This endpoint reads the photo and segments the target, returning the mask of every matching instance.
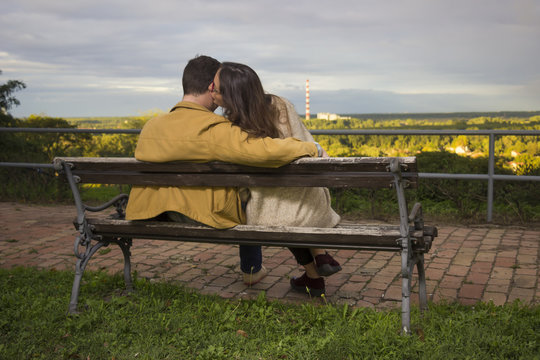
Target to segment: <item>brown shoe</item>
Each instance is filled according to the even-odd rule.
[[[315,260],[316,264],[317,272],[320,276],[329,276],[336,273],[342,269],[339,263],[330,255],[327,252],[323,255],[319,255],[315,256]]]
[[[315,279],[308,277],[305,272],[301,277],[293,277],[290,281],[291,287],[295,290],[300,292],[305,293],[313,297],[319,297],[325,293],[325,285],[324,278],[317,278]]]
[[[255,284],[261,281],[268,274],[268,270],[263,266],[261,266],[261,268],[258,272],[254,273],[243,273],[243,281],[245,285],[249,285],[250,286]]]

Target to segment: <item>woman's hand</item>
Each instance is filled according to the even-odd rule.
[[[329,156],[325,149],[321,147],[322,151],[322,153],[320,157],[324,158],[328,158]]]

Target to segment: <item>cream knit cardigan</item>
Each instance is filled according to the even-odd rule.
[[[331,201],[329,192],[327,188],[301,187],[254,187],[249,189],[251,196],[247,204],[246,213],[248,225],[318,227],[335,227],[340,221],[340,217],[331,207]],[[300,119],[293,106],[288,100],[274,96],[273,102],[279,110],[279,122],[278,127],[282,138],[293,137],[305,141],[314,142],[313,138]]]

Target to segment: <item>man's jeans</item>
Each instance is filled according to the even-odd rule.
[[[262,262],[262,251],[261,246],[257,246],[239,245],[240,264],[241,272],[248,274],[253,274],[258,272],[261,270]],[[188,217],[178,212],[168,211],[166,213],[168,219],[175,222],[185,223],[190,224],[202,226],[207,226]]]
[[[262,263],[262,251],[261,246],[257,246],[239,245],[240,262],[240,266],[243,273],[250,274],[258,273],[261,269]]]

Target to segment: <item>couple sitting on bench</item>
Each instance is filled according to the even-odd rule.
[[[327,157],[326,152],[316,143],[299,118],[291,103],[277,96],[265,94],[260,79],[250,67],[238,63],[220,62],[208,56],[198,56],[188,62],[184,70],[182,81],[184,93],[183,99],[168,113],[149,120],[142,129],[135,153],[136,159],[151,162],[166,162],[180,160],[200,162],[219,161],[262,167],[279,167],[301,157]],[[159,216],[164,216],[173,221],[198,223],[221,229],[230,228],[240,224],[275,226],[281,225],[298,226],[335,227],[341,219],[331,207],[330,195],[327,188],[295,188],[259,187],[250,189],[226,187],[181,187],[133,186],[126,210],[126,218],[130,220],[150,219]],[[341,270],[341,266],[323,249],[309,248],[290,248],[298,263],[306,269],[301,277],[291,279],[292,289],[318,297],[325,292],[324,276],[329,276]],[[268,273],[262,264],[261,246],[240,245],[240,260],[244,283],[249,286],[258,282]],[[213,113],[218,106],[223,106],[225,117]]]

